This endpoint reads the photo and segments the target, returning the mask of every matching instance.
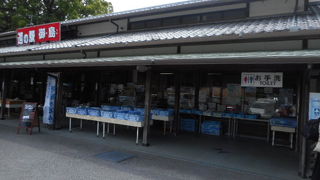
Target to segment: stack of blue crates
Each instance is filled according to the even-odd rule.
[[[115,111],[107,110],[101,110],[101,117],[108,118],[114,118],[114,115]]]
[[[77,107],[77,114],[82,115],[88,115],[88,108],[83,107],[79,107],[78,109]]]
[[[221,122],[217,121],[204,121],[201,125],[201,132],[204,134],[213,135],[220,136],[221,134]]]
[[[88,115],[93,116],[99,116],[97,117],[101,116],[101,111],[100,113],[101,109],[98,107],[91,107],[89,108],[88,109]]]
[[[196,130],[196,120],[192,119],[181,119],[181,130],[191,132],[195,132]]]
[[[75,107],[66,107],[66,112],[70,114],[76,114],[77,112],[77,108]]]

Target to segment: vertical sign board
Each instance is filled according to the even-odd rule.
[[[57,85],[56,78],[52,77],[53,76],[48,76],[47,83],[47,88],[46,92],[45,103],[43,109],[43,122],[44,124],[53,125],[54,123],[54,115],[55,105],[56,93]]]
[[[39,120],[37,114],[37,103],[31,102],[27,102],[23,104],[20,116],[19,127],[18,125],[17,133],[19,133],[20,128],[24,128],[31,129],[30,134],[31,136],[32,132],[32,128],[34,127],[38,127],[40,133],[40,125]]]
[[[56,41],[60,41],[61,39],[61,25],[58,21],[58,23],[53,23],[35,26],[25,28],[17,29],[17,45],[26,45],[40,43],[45,42]]]
[[[241,86],[244,87],[268,87],[279,88],[283,87],[283,73],[281,72],[243,72],[241,75]]]
[[[309,102],[309,120],[313,120],[318,119],[320,118],[320,93],[310,93]]]

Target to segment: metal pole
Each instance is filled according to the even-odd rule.
[[[95,135],[99,136],[99,121],[97,121],[97,134]]]
[[[69,132],[72,132],[72,118],[69,118]]]
[[[139,144],[139,127],[137,127],[136,138],[136,144]]]
[[[103,122],[103,138],[105,138],[105,122]]]

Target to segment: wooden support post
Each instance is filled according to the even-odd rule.
[[[195,97],[194,101],[195,105],[194,107],[195,109],[199,109],[199,97],[200,85],[201,77],[200,79],[200,74],[199,72],[195,72],[194,75],[194,82],[195,90],[195,94],[194,98]]]
[[[181,74],[180,72],[176,72],[175,75],[175,80],[174,84],[175,88],[175,97],[174,116],[174,134],[177,135],[180,129],[180,111],[179,113],[180,107],[180,94],[181,78]]]
[[[7,93],[7,79],[6,81],[7,76],[7,72],[4,70],[3,69],[2,76],[2,84],[1,99],[2,100],[1,103],[1,118],[2,120],[5,119],[6,100],[7,96],[6,97]]]
[[[148,137],[149,130],[150,128],[151,110],[151,79],[152,73],[150,69],[146,72],[145,93],[145,117],[144,121],[143,136],[143,140],[142,145],[147,146],[149,146]]]
[[[62,121],[63,121],[65,117],[65,113],[62,112],[64,112],[62,103],[63,97],[63,79],[61,71],[57,76],[57,90],[55,106],[54,127],[56,129],[60,129],[62,126]]]
[[[302,88],[301,94],[303,98],[301,98],[301,104],[299,117],[300,121],[300,127],[304,127],[307,121],[308,121],[309,97],[310,85],[311,69],[312,69],[311,65],[308,65],[308,66],[304,73],[301,86]],[[308,162],[307,161],[307,154],[308,150],[307,145],[307,141],[305,137],[301,136],[296,138],[300,138],[300,142],[301,146],[299,164],[299,175],[302,177],[306,177],[306,173],[307,171],[306,166]]]

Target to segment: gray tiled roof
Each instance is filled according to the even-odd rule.
[[[101,46],[106,48],[116,46],[121,47],[125,47],[131,44],[138,43],[142,43],[146,44],[151,42],[160,44],[165,41],[173,41],[177,42],[185,40],[190,40],[195,41],[201,39],[206,40],[207,38],[214,39],[223,36],[229,36],[231,35],[241,37],[245,35],[279,32],[295,32],[305,30],[307,31],[312,30],[320,30],[320,16],[316,14],[306,14],[302,15],[264,18],[260,19],[252,19],[233,22],[229,22],[206,25],[202,25],[187,27],[176,28],[157,30],[152,30],[140,32],[132,32],[110,35],[99,37],[70,40],[30,46],[10,47],[0,48],[0,55],[2,54],[27,51],[54,50],[68,48],[79,48]]]
[[[320,50],[300,50],[298,51],[281,51],[259,52],[247,52],[225,53],[190,54],[159,55],[137,56],[115,57],[92,58],[84,59],[70,59],[54,60],[34,61],[16,62],[12,62],[0,63],[0,69],[5,68],[32,68],[39,67],[37,68],[46,67],[68,67],[91,66],[119,66],[142,65],[169,65],[180,64],[182,63],[186,65],[189,64],[231,64],[236,62],[238,64],[250,64],[258,62],[264,64],[273,64],[290,63],[295,64],[308,63],[319,64],[320,62],[318,58],[320,55]]]

